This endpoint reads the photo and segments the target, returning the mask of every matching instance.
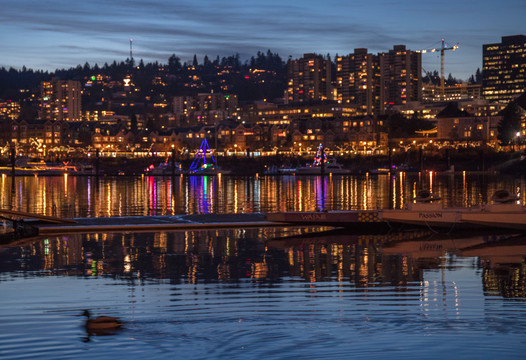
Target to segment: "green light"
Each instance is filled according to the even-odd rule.
[[[91,76],[91,80],[94,81],[96,80],[96,76]]]

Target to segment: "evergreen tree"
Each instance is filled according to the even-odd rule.
[[[482,82],[482,74],[479,67],[478,69],[477,67],[477,70],[475,76],[475,80],[476,84],[481,84]]]
[[[168,71],[173,74],[181,70],[182,67],[181,62],[179,57],[178,57],[174,54],[172,54],[168,60]]]

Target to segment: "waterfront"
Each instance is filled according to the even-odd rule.
[[[0,358],[7,359],[174,358],[263,358],[267,359],[304,358],[344,358],[441,359],[445,358],[518,359],[525,353],[526,270],[523,258],[526,254],[525,238],[492,234],[466,234],[455,238],[423,232],[376,236],[333,233],[302,237],[305,230],[294,228],[272,228],[150,233],[80,234],[39,239],[24,246],[3,249],[0,254]],[[78,316],[85,308],[96,314],[119,316],[125,323],[124,328],[106,336],[89,335],[83,327],[84,318]],[[494,246],[499,256],[490,256]]]
[[[393,175],[306,176],[259,176],[247,177],[225,176],[179,176],[173,177],[127,176],[67,176],[47,177],[25,176],[13,178],[5,175],[0,177],[0,208],[63,217],[83,217],[194,214],[221,213],[263,213],[287,211],[343,210],[367,210],[387,208],[400,208],[414,197],[420,188],[428,188],[440,196],[445,207],[468,207],[487,203],[494,192],[499,189],[505,189],[519,194],[523,204],[526,199],[526,179],[507,176],[471,173],[461,173],[450,175],[397,173]]]

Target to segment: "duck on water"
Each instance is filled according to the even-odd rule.
[[[89,310],[84,310],[83,314],[86,318],[85,328],[89,331],[112,330],[118,329],[125,324],[116,317],[103,316],[99,316],[95,318],[92,318]]]

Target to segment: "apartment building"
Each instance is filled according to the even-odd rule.
[[[53,79],[50,81],[41,82],[41,97],[39,117],[44,120],[61,121],[65,121],[69,122],[76,121],[81,121],[81,86],[79,81]]]

